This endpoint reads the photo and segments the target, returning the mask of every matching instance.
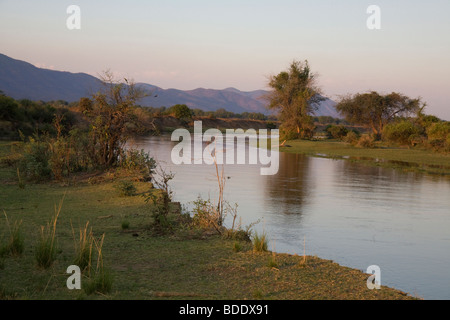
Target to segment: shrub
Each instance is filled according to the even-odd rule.
[[[397,123],[390,124],[386,125],[383,131],[383,137],[385,141],[397,143],[404,145],[409,145],[416,141],[420,134],[421,129],[408,120],[404,120]]]
[[[221,228],[222,224],[222,216],[216,205],[212,203],[210,199],[204,200],[199,197],[196,201],[193,202],[194,206],[193,211],[193,225],[200,228],[207,230],[214,230],[221,234],[222,232]]]
[[[130,181],[126,181],[122,180],[122,181],[117,182],[114,186],[117,190],[120,196],[127,197],[133,196],[135,195],[137,190],[134,184]]]
[[[376,145],[374,143],[375,139],[369,135],[366,134],[361,136],[356,145],[357,147],[366,148],[372,148]]]
[[[173,222],[169,219],[170,205],[170,197],[166,192],[162,191],[158,193],[151,191],[147,197],[146,202],[152,201],[153,205],[151,211],[152,222],[151,226],[153,230],[159,233],[165,234],[165,233],[173,231]]]
[[[30,137],[29,142],[25,143],[23,150],[23,155],[19,163],[20,171],[25,174],[25,176],[32,180],[36,181],[40,181],[45,180],[50,178],[52,172],[49,163],[50,155],[49,150],[48,143],[32,137]]]
[[[356,144],[358,141],[359,137],[357,133],[353,131],[349,131],[345,137],[343,139],[344,142],[352,144]]]
[[[326,130],[330,138],[338,139],[342,139],[347,135],[349,131],[346,127],[339,125],[338,126],[334,125],[330,125]]]
[[[121,226],[122,230],[126,230],[129,229],[130,225],[130,222],[126,220],[123,220]]]
[[[450,133],[450,122],[436,122],[429,126],[427,130],[428,142],[434,149],[439,150],[446,150],[450,149],[449,141]]]
[[[121,158],[120,163],[120,167],[128,170],[137,172],[141,176],[144,181],[150,181],[155,169],[157,165],[156,161],[151,157],[149,153],[144,151],[143,149],[139,150],[133,149],[129,149],[124,152]]]

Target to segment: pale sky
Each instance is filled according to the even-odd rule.
[[[294,0],[165,0],[161,1],[89,0],[0,0],[0,52],[13,58],[26,61],[40,67],[73,72],[83,72],[97,76],[103,71],[109,69],[118,75],[165,88],[194,89],[199,87],[218,89],[233,87],[246,91],[267,88],[267,77],[286,69],[293,60],[308,60],[313,71],[319,74],[318,83],[324,94],[333,99],[345,94],[375,90],[381,93],[400,92],[413,98],[422,97],[428,104],[427,112],[450,121],[450,1],[446,0]],[[78,5],[81,10],[81,30],[69,30],[66,25],[68,5]],[[381,10],[381,30],[369,30],[367,26],[369,15],[366,8],[376,4]]]

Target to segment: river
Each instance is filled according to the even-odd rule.
[[[381,284],[401,290],[417,297],[429,300],[450,299],[450,179],[417,173],[408,173],[392,169],[365,166],[345,160],[335,160],[281,152],[278,175],[262,176],[258,165],[224,165],[226,179],[224,198],[231,204],[238,203],[238,214],[244,226],[259,221],[253,228],[259,232],[265,231],[269,238],[269,250],[278,252],[302,255],[305,249],[306,254],[334,261],[341,265],[365,271],[369,266],[376,265],[381,268]],[[146,150],[168,170],[174,173],[175,177],[171,182],[175,201],[179,201],[188,209],[192,207],[192,202],[199,197],[217,199],[218,186],[215,167],[207,165],[174,165],[171,160],[171,150],[177,143],[170,141],[170,136],[142,138],[131,143],[133,147]]]

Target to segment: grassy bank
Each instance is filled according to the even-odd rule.
[[[385,287],[380,290],[368,290],[366,286],[368,275],[321,258],[269,253],[255,253],[252,249],[252,243],[240,241],[241,250],[235,250],[235,240],[224,239],[217,235],[207,236],[181,230],[168,236],[155,236],[149,227],[152,221],[150,213],[151,204],[145,202],[145,198],[139,195],[149,189],[146,183],[136,183],[136,196],[121,197],[115,188],[115,182],[107,180],[90,183],[84,181],[68,184],[57,183],[25,184],[24,188],[20,188],[13,168],[3,166],[0,170],[0,243],[5,244],[9,235],[6,218],[9,222],[22,221],[21,227],[24,249],[22,254],[14,256],[5,255],[0,258],[0,299],[216,299],[277,299],[281,300],[314,299],[411,299],[405,293]],[[74,237],[88,221],[96,239],[105,234],[103,249],[104,264],[112,276],[112,290],[106,294],[87,294],[85,290],[67,290],[66,281],[69,276],[66,272],[67,267],[73,264],[75,254]],[[64,198],[56,229],[57,253],[55,263],[48,269],[38,268],[35,258],[36,244],[39,238],[39,228],[47,223],[54,214],[54,208]],[[9,143],[1,142],[0,147],[0,157],[8,153]],[[82,277],[82,287],[87,279]]]
[[[356,147],[344,142],[328,140],[320,141],[295,140],[286,142],[286,147],[281,147],[280,151],[284,152],[305,154],[306,155],[340,159],[344,159],[369,165],[400,169],[406,171],[422,172],[431,174],[446,175],[450,175],[450,155],[417,148],[387,147],[380,144],[374,148],[362,148]]]

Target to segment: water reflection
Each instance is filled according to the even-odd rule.
[[[309,177],[309,168],[310,158],[304,155],[296,154],[281,153],[279,171],[277,175],[267,176],[265,180],[265,205],[276,209],[277,213],[288,214],[296,214],[301,215],[304,203],[307,199],[313,183]]]

